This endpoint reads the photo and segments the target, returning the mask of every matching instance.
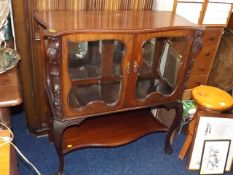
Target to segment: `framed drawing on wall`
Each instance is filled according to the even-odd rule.
[[[200,175],[224,174],[230,146],[231,142],[231,140],[205,140],[204,143],[203,150],[200,167]]]
[[[187,165],[189,170],[200,170],[202,156],[205,140],[229,140],[233,143],[233,133],[232,135],[233,127],[233,114],[207,114],[203,112],[199,112],[197,113],[196,124],[194,134],[194,138],[192,141],[190,153],[191,153],[188,160],[188,165]],[[229,148],[229,154],[226,163],[225,171],[231,171],[233,156],[233,145],[231,144]]]

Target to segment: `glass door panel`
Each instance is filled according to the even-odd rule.
[[[175,89],[177,81],[179,69],[182,63],[182,59],[183,59],[188,41],[186,37],[162,37],[158,38],[152,38],[144,42],[142,46],[142,61],[140,69],[138,75],[136,86],[136,94],[137,98],[142,100],[146,98],[150,94],[156,92],[166,95],[172,94]]]
[[[117,40],[96,40],[98,41],[74,42],[67,42],[68,50],[68,69],[72,82],[72,87],[69,94],[69,104],[74,108],[85,107],[88,103],[96,101],[100,101],[104,102],[108,104],[112,104],[116,103],[119,99],[120,95],[120,89],[122,81],[122,72],[121,65],[125,52],[125,45],[121,41]]]

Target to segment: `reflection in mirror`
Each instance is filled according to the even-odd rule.
[[[171,42],[166,42],[160,63],[159,69],[160,67],[160,72],[161,76],[165,79],[174,87],[176,84],[178,73],[178,71],[182,62],[182,55],[179,54],[177,50],[173,47]]]
[[[186,37],[163,37],[159,38],[152,38],[144,42],[142,48],[142,64],[140,68],[136,86],[136,94],[139,99],[143,99],[147,97],[150,93],[158,92],[167,95],[171,94],[174,90],[176,85],[180,66],[181,66],[182,62],[185,52],[185,48],[188,41]]]
[[[142,49],[143,59],[143,63],[142,67],[141,72],[151,72],[153,68],[154,59],[153,59],[155,52],[155,47],[156,39],[154,38],[151,39],[146,41],[143,45]]]
[[[99,41],[77,42],[67,42],[68,50],[68,68],[70,76],[72,80],[72,86],[69,95],[69,104],[74,108],[83,107],[87,105],[88,103],[96,101],[102,101],[108,104],[114,103],[118,101],[120,94],[120,87],[122,79],[122,72],[121,65],[125,52],[125,45],[121,41],[115,40],[97,40]]]

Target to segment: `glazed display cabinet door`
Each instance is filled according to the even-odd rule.
[[[91,114],[105,113],[113,110],[117,110],[123,107],[125,99],[128,75],[127,72],[127,67],[129,63],[129,58],[131,54],[132,41],[133,35],[103,34],[88,34],[76,35],[66,35],[62,37],[62,74],[63,72],[62,79],[64,91],[63,100],[65,107],[64,116],[69,116],[76,115],[83,116]]]
[[[158,34],[149,34],[139,35],[137,39],[136,58],[133,64],[133,71],[134,73],[132,82],[135,82],[135,86],[132,99],[134,99],[132,102],[140,106],[149,106],[155,104],[174,101],[178,98],[179,91],[184,80],[184,69],[188,59],[188,54],[191,47],[189,35],[189,32],[185,31],[181,31],[177,31],[169,32],[160,32],[157,38]]]

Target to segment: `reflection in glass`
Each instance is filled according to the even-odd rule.
[[[165,37],[161,38],[152,38],[144,42],[142,48],[142,57],[143,61],[139,71],[136,87],[136,96],[140,99],[144,99],[148,95],[154,92],[158,92],[167,95],[171,94],[174,90],[176,85],[179,69],[182,62],[182,58],[185,53],[185,47],[187,43],[187,39],[184,37],[178,37],[168,38]]]
[[[121,60],[125,51],[125,48],[123,43],[119,41],[111,40],[98,40],[100,41],[79,42],[81,43],[72,42],[68,42],[68,51],[69,71],[70,75],[73,80],[92,78],[100,77],[104,74],[108,74],[108,76],[113,75],[121,75]]]
[[[71,90],[69,94],[69,104],[74,108],[83,107],[89,103],[95,101],[102,101],[108,104],[111,104],[117,102],[120,94],[120,88],[122,77],[121,63],[125,52],[125,45],[121,41],[115,40],[97,40],[99,41],[77,42],[67,42],[68,50],[68,70],[73,83]]]
[[[108,104],[111,104],[117,101],[119,97],[120,84],[119,80],[118,82],[113,82],[103,83],[103,82],[96,84],[87,85],[83,86],[73,87],[70,92],[69,98],[69,102],[70,104],[73,108],[82,107],[86,106],[89,102],[99,101],[103,101]]]

